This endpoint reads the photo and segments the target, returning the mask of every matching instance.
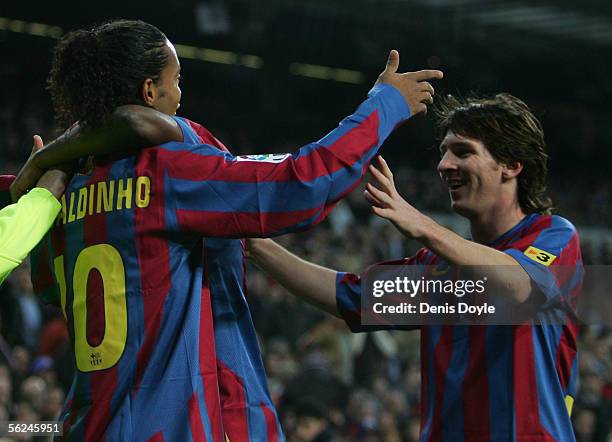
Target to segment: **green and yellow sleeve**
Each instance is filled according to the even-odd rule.
[[[60,210],[61,206],[57,199],[47,190],[43,188],[34,188],[27,194],[21,197],[17,203],[8,206],[0,211],[0,284],[13,269],[17,267],[51,227]]]

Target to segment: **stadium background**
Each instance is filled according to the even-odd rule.
[[[51,105],[45,85],[53,44],[67,31],[116,17],[139,18],[159,26],[177,46],[183,69],[181,114],[205,125],[236,154],[286,152],[323,135],[360,102],[382,68],[390,47],[400,50],[401,69],[442,68],[447,76],[436,86],[438,94],[507,91],[526,100],[543,122],[551,158],[549,185],[558,212],[579,226],[585,264],[612,264],[612,124],[612,80],[612,3],[602,0],[493,1],[477,0],[269,0],[262,2],[243,0],[210,1],[178,0],[173,2],[108,0],[99,6],[86,2],[1,2],[0,10],[0,172],[14,174],[30,152],[32,134],[39,133],[48,141],[54,134]],[[266,362],[271,391],[280,408],[290,441],[414,441],[418,433],[419,367],[417,333],[351,335],[344,326],[295,300],[253,267],[250,272],[249,298]],[[61,315],[39,303],[32,294],[25,267],[0,288],[0,420],[53,419],[57,414],[72,373]],[[373,219],[358,190],[335,210],[329,220],[311,232],[281,239],[290,249],[326,266],[358,272],[374,261],[412,254],[418,245],[403,240],[391,226]],[[431,118],[418,118],[392,136],[385,145],[384,152],[398,178],[398,188],[408,201],[462,233],[467,224],[449,212],[447,194],[433,170],[438,159]],[[612,441],[612,337],[609,326],[583,327],[580,344],[581,387],[572,416],[579,441]]]

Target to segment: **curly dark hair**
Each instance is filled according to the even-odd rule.
[[[438,134],[440,141],[449,130],[456,134],[480,140],[498,162],[511,166],[519,162],[524,167],[518,176],[518,199],[521,207],[525,213],[549,213],[552,209],[552,201],[546,194],[547,160],[546,145],[541,124],[523,101],[507,93],[501,93],[491,97],[481,97],[459,98],[449,95],[437,105],[435,112]]]
[[[117,106],[127,104],[144,104],[141,94],[142,86],[146,79],[159,80],[160,74],[168,62],[168,55],[164,48],[167,38],[157,27],[142,21],[122,20],[112,20],[88,30],[78,30],[69,33],[61,39],[54,49],[52,67],[47,81],[54,107],[56,119],[60,129],[64,129],[77,121],[86,126],[99,126],[107,120]]]

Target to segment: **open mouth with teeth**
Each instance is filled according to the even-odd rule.
[[[456,190],[466,184],[466,180],[456,179],[448,179],[447,181],[447,185],[450,190]]]

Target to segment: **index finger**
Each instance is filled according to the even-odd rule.
[[[414,72],[415,76],[416,81],[429,80],[437,80],[442,79],[444,75],[442,71],[438,70],[422,70]]]
[[[393,183],[393,174],[388,165],[385,159],[380,155],[379,154],[378,159],[379,163],[381,167],[380,168],[383,174]]]

